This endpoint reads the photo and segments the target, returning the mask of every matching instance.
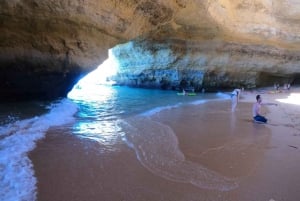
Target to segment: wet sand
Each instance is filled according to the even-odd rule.
[[[251,119],[251,109],[256,93],[244,93],[236,111],[232,114],[230,100],[220,101],[214,101],[204,104],[188,106],[166,110],[155,115],[152,119],[171,127],[178,139],[178,145],[186,160],[198,164],[223,176],[236,180],[238,185],[235,189],[227,191],[211,190],[195,186],[189,183],[174,182],[151,172],[140,163],[135,152],[122,141],[121,137],[109,148],[103,144],[86,139],[79,139],[70,133],[71,124],[64,127],[53,128],[48,131],[46,138],[37,143],[37,148],[30,155],[38,182],[38,201],[67,201],[71,200],[104,201],[157,201],[161,200],[184,201],[208,200],[253,201],[276,200],[293,201],[300,200],[300,178],[298,174],[300,167],[300,106],[281,103],[277,106],[267,106],[263,111],[269,119],[270,124],[254,124]],[[273,102],[278,98],[285,98],[288,94],[262,94],[265,102]]]

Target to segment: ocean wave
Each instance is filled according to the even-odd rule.
[[[173,105],[162,106],[160,107],[155,107],[155,108],[142,113],[139,116],[149,117],[154,115],[162,111],[177,108],[186,105],[198,105],[206,103],[209,101],[217,101],[230,99],[230,97],[228,94],[220,92],[219,92],[216,94],[217,98],[215,99],[200,99],[189,102],[182,103],[182,102],[177,103]]]
[[[59,102],[50,106],[50,112],[44,115],[19,121],[0,127],[0,182],[0,200],[7,201],[16,201],[20,200],[25,201],[32,201],[36,200],[36,179],[34,175],[33,165],[27,154],[35,148],[36,142],[44,137],[49,127],[62,125],[73,121],[73,116],[77,110],[77,106],[71,101],[67,99],[64,99]]]
[[[221,92],[219,92],[215,95],[218,95],[216,96],[222,99],[231,99],[231,98],[230,94]]]
[[[140,114],[140,116],[152,116],[164,110],[172,109],[173,108],[177,108],[181,106],[183,104],[181,103],[176,103],[178,104],[164,106],[158,107],[155,108],[147,111]]]
[[[200,164],[192,162],[187,160],[179,148],[177,136],[169,126],[163,124],[144,117],[135,117],[127,120],[120,123],[125,133],[123,139],[128,145],[130,147],[134,149],[138,159],[145,168],[157,175],[166,179],[177,182],[189,183],[200,188],[223,191],[231,190],[238,187],[236,180],[223,176],[216,172],[208,169]]]
[[[208,100],[196,100],[198,101],[194,101],[189,104],[195,105],[198,105],[206,103]]]

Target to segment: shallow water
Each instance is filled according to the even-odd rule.
[[[137,157],[146,168],[155,174],[169,180],[177,182],[189,183],[201,188],[208,189],[214,189],[224,191],[232,190],[238,186],[235,180],[227,178],[213,171],[206,168],[200,164],[187,160],[180,149],[177,137],[173,130],[168,126],[157,121],[155,121],[149,118],[143,118],[139,117],[137,118],[127,119],[126,124],[122,126],[123,130],[125,133],[125,141],[135,150]]]
[[[45,201],[62,200],[105,200],[155,201],[172,200],[176,201],[195,200],[212,200],[217,201],[230,200],[234,201],[245,200],[252,200],[256,196],[268,201],[268,194],[261,196],[247,192],[247,182],[255,170],[260,168],[270,136],[266,127],[261,125],[258,127],[247,120],[252,108],[247,104],[241,106],[237,113],[231,113],[230,102],[226,100],[212,101],[198,105],[184,105],[170,109],[162,110],[156,113],[146,112],[117,120],[115,125],[118,129],[108,135],[93,132],[94,138],[84,137],[75,133],[73,124],[50,128],[45,139],[38,142],[37,148],[30,155],[35,168],[35,174],[38,179],[37,199]],[[275,192],[272,188],[269,192]]]
[[[44,138],[49,128],[68,125],[69,133],[81,139],[86,139],[94,141],[103,145],[99,153],[113,152],[119,149],[119,144],[124,143],[128,145],[133,146],[136,151],[144,143],[133,141],[132,145],[128,140],[133,132],[125,129],[124,122],[128,123],[139,116],[138,121],[131,122],[132,125],[137,124],[144,125],[144,129],[149,130],[154,127],[165,132],[168,128],[157,124],[141,122],[141,120],[159,112],[160,111],[178,107],[188,104],[201,104],[208,100],[215,99],[226,99],[228,95],[220,94],[200,94],[196,96],[178,96],[175,91],[164,91],[158,90],[136,89],[124,87],[114,87],[98,85],[93,93],[76,99],[70,100],[64,99],[51,102],[40,102],[2,103],[0,106],[1,111],[0,120],[0,166],[1,170],[0,193],[0,200],[36,200],[36,181],[32,163],[28,157],[28,153],[36,147],[36,142]],[[140,155],[140,151],[137,151],[137,156],[143,164],[147,166],[150,170],[154,170],[155,161],[148,161],[147,165]],[[156,149],[156,147],[146,147],[142,152],[147,154]],[[134,135],[144,140],[148,139],[147,136],[139,135],[136,132]],[[174,173],[171,179],[186,182],[192,182],[182,179],[174,178]],[[174,133],[164,140],[174,139]],[[168,170],[164,170],[166,175],[172,168],[171,166]],[[176,157],[180,155],[177,149],[178,154],[173,155]],[[158,137],[163,133],[157,132]],[[175,152],[178,147],[173,147]],[[182,163],[183,167],[187,164]],[[162,168],[158,168],[160,172]],[[183,173],[180,177],[184,177]]]
[[[59,100],[57,104],[48,104],[44,114],[12,123],[10,127],[4,127],[10,136],[14,136],[14,143],[2,144],[7,153],[17,153],[8,156],[1,165],[6,174],[0,176],[10,182],[2,183],[0,194],[2,200],[40,200],[47,201],[64,200],[115,201],[123,200],[138,201],[163,201],[167,200],[180,201],[198,201],[209,200],[220,201],[229,200],[233,201],[248,200],[299,200],[299,177],[295,177],[299,168],[299,152],[285,145],[285,140],[296,140],[295,136],[285,139],[288,134],[280,126],[271,132],[268,125],[253,124],[251,120],[251,103],[240,103],[233,114],[230,108],[230,101],[225,94],[204,94],[194,97],[177,96],[176,92],[168,91],[134,89],[119,87],[106,88],[100,87],[87,94],[96,96],[82,96],[75,100]],[[24,151],[20,151],[19,147],[25,147]]]

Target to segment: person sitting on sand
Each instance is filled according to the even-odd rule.
[[[273,103],[262,103],[262,99],[260,95],[257,95],[256,98],[257,102],[255,103],[254,104],[252,109],[253,115],[253,117],[254,121],[263,123],[267,123],[268,120],[263,116],[262,116],[260,112],[261,106],[262,105],[276,105],[277,107],[277,104]]]
[[[241,92],[241,90],[239,89],[234,89],[232,93],[231,92],[232,107],[232,112],[234,112],[238,103]]]

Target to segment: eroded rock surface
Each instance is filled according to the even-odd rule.
[[[152,41],[148,40],[136,40],[114,47],[112,50],[113,55],[119,60],[119,73],[113,79],[119,84],[140,87],[171,89],[194,88],[197,92],[203,89],[208,90],[230,89],[236,87],[252,88],[259,86],[271,85],[275,82],[279,82],[286,83],[295,81],[300,72],[298,67],[300,58],[300,51],[290,51],[273,47],[249,44],[241,44],[217,41],[198,41],[190,42],[179,40]]]
[[[51,98],[65,95],[80,77],[95,68],[107,58],[107,49],[115,47],[114,51],[121,62],[121,70],[116,78],[119,83],[147,87],[173,88],[181,84],[193,85],[197,88],[206,87],[210,88],[243,86],[252,87],[269,84],[277,80],[281,82],[297,82],[300,76],[299,60],[300,42],[300,3],[296,0],[255,0],[251,1],[237,0],[127,0],[120,1],[114,0],[89,1],[83,0],[47,0],[43,1],[33,0],[1,0],[0,5],[0,24],[1,28],[0,37],[0,86],[1,100],[12,99],[37,98]],[[115,46],[122,43],[125,45]]]

